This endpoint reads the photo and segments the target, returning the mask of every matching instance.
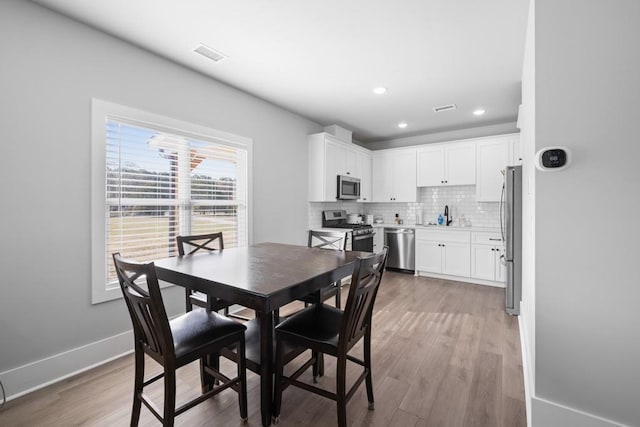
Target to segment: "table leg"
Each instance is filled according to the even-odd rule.
[[[260,371],[261,405],[262,425],[266,427],[271,424],[272,414],[273,392],[273,316],[272,312],[263,313],[258,313],[260,326]]]

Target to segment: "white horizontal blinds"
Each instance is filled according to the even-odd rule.
[[[209,233],[213,231],[223,233],[225,248],[247,245],[246,222],[239,212],[245,208],[245,190],[240,190],[241,186],[246,186],[246,182],[239,178],[246,169],[246,151],[235,148],[199,141],[190,140],[190,172],[191,184],[190,188],[191,206],[191,229],[193,234]]]
[[[197,140],[129,122],[109,118],[106,123],[106,249],[107,283],[115,283],[116,278],[111,257],[112,252],[120,252],[124,257],[145,261],[177,255],[175,236],[223,231],[225,247],[242,246],[247,244],[247,225],[245,215],[239,215],[239,210],[246,211],[246,179],[241,178],[240,182],[245,188],[238,190],[238,175],[246,174],[246,150],[208,141]]]

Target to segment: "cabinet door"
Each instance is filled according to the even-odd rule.
[[[470,277],[470,245],[467,243],[443,242],[443,264],[442,273],[447,274],[466,277]]]
[[[445,153],[445,184],[450,185],[472,185],[476,183],[476,153],[475,144],[466,144],[458,144],[447,147]]]
[[[345,149],[345,174],[351,176],[360,178],[359,174],[358,165],[358,156],[359,152],[355,150],[349,149]]]
[[[377,253],[383,249],[384,245],[384,229],[380,227],[374,227],[374,244],[373,251]]]
[[[395,202],[417,202],[416,171],[416,150],[408,150],[399,152],[393,154],[392,161],[393,185],[393,197]]]
[[[477,144],[476,185],[476,200],[484,202],[499,202],[501,194],[503,179],[502,171],[506,168],[508,152],[507,147],[507,141],[504,137],[500,139],[482,141]]]
[[[392,159],[390,155],[386,154],[382,154],[380,155],[374,155],[372,159],[372,197],[374,202],[390,202],[392,198],[392,187],[393,183],[392,164]]]
[[[421,271],[435,273],[442,273],[442,248],[438,242],[422,240],[416,240],[416,270]]]
[[[360,201],[367,202],[372,201],[372,164],[371,155],[367,153],[363,152],[357,152],[358,164],[358,171],[356,176],[361,179],[361,196]]]
[[[496,248],[495,255],[496,253],[495,272],[495,280],[501,282],[506,282],[506,265],[503,261],[503,256],[505,255],[505,251],[504,247],[499,247],[501,248]]]
[[[340,145],[332,142],[327,141],[325,146],[326,166],[326,173],[325,177],[326,181],[325,188],[325,201],[335,201],[337,194],[337,175],[346,175],[346,149]]]
[[[496,253],[494,247],[486,245],[471,245],[471,277],[479,279],[491,280],[495,280]]]
[[[445,174],[444,169],[445,162],[444,159],[445,151],[444,146],[440,145],[439,146],[423,148],[417,151],[417,187],[434,186],[439,186],[444,184],[444,178]]]
[[[520,136],[515,136],[509,139],[509,165],[522,165],[522,149],[521,140]]]

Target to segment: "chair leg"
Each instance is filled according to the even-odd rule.
[[[219,354],[210,354],[200,359],[200,367],[201,389],[203,394],[208,391],[212,390],[214,385],[218,385],[219,381],[215,378],[208,374],[204,368],[206,366],[219,371]]]
[[[368,400],[369,404],[368,409],[373,411],[374,407],[374,400],[372,380],[371,357],[371,328],[369,327],[365,333],[364,342],[364,360],[365,368],[367,371],[367,375],[365,379],[367,395]]]
[[[273,412],[273,416],[276,422],[280,414],[282,398],[283,388],[283,379],[282,381],[284,367],[283,360],[283,349],[284,345],[281,339],[277,339],[276,344],[275,367],[275,382]]]
[[[320,352],[319,354],[316,350],[312,350],[312,359],[314,359],[314,362],[312,366],[312,370],[313,382],[316,383],[318,382],[317,378],[319,375],[320,360],[319,358]]]
[[[135,364],[134,391],[132,412],[130,426],[134,427],[138,426],[141,410],[141,406],[142,402],[139,397],[143,391],[144,375],[144,366],[145,362],[144,358],[144,354],[141,348],[140,349],[136,343],[135,354]]]
[[[164,406],[163,427],[171,427],[174,425],[175,415],[176,387],[175,367],[165,367],[164,388]]]
[[[238,362],[237,360],[238,377],[240,378],[239,397],[239,406],[241,419],[243,423],[246,423],[248,418],[247,399],[246,367],[245,341],[243,336],[238,344]]]
[[[318,353],[317,357],[318,371],[318,375],[319,377],[323,377],[324,375],[324,354],[322,353]]]
[[[190,296],[191,296],[191,291],[188,289],[186,289],[185,292],[185,311],[187,312],[192,311],[193,308]]]
[[[346,357],[342,356],[338,356],[337,361],[337,382],[336,386],[338,425],[340,427],[347,427],[346,416]]]

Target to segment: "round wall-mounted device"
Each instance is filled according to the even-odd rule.
[[[564,169],[570,164],[571,154],[569,149],[565,147],[547,147],[542,149],[541,149],[536,153],[535,160],[536,168],[542,171],[556,171]]]

